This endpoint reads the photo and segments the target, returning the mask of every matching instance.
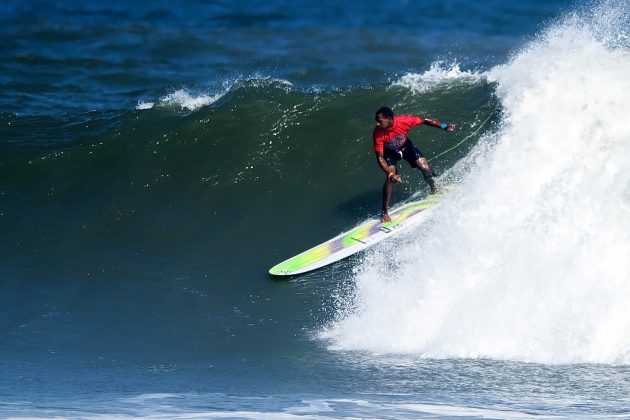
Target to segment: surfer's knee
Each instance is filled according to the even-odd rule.
[[[436,175],[426,159],[427,158],[420,158],[416,163],[418,168],[422,173],[425,180],[427,180],[431,179],[436,176]]]

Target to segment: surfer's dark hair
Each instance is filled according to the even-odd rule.
[[[375,116],[375,120],[380,115],[386,118],[392,118],[394,117],[394,113],[393,112],[390,108],[386,107],[382,107],[376,111]]]

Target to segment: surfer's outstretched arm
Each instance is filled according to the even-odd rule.
[[[455,124],[444,123],[430,117],[424,117],[423,120],[423,124],[425,124],[429,126],[442,129],[446,131],[451,132],[455,130],[456,126]]]

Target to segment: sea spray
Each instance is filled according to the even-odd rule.
[[[293,84],[286,80],[257,74],[249,77],[241,77],[233,79],[228,79],[218,83],[219,86],[213,89],[214,93],[204,93],[192,92],[187,89],[178,89],[160,98],[158,104],[163,107],[172,108],[189,111],[194,111],[204,107],[212,105],[221,99],[230,92],[239,89],[275,87],[287,92],[291,91]],[[145,110],[152,109],[155,105],[155,101],[148,101],[139,99],[135,108],[137,110]]]
[[[392,83],[391,87],[403,87],[409,89],[412,93],[417,94],[426,92],[436,87],[443,87],[448,88],[460,84],[475,84],[484,79],[484,73],[466,70],[461,70],[459,63],[449,63],[442,61],[438,61],[431,64],[430,69],[422,73],[406,73],[397,80]]]
[[[554,363],[630,363],[630,313],[626,310],[630,295],[630,139],[630,103],[626,94],[630,91],[630,56],[619,42],[629,22],[618,22],[623,13],[607,13],[605,4],[594,11],[592,18],[569,17],[551,28],[513,57],[509,63],[491,69],[486,76],[494,84],[503,108],[501,128],[482,139],[472,154],[478,156],[459,190],[451,195],[431,222],[397,242],[378,248],[357,272],[354,290],[339,302],[339,316],[319,334],[335,349],[411,353],[434,358],[475,357]]]

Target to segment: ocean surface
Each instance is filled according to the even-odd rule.
[[[151,419],[392,419],[409,418],[526,419],[630,418],[630,18],[630,1],[356,1],[140,1],[4,0],[0,10],[0,418]],[[379,214],[383,176],[375,161],[371,138],[374,111],[385,104],[400,114],[419,114],[458,124],[455,132],[447,133],[424,126],[413,128],[411,138],[430,160],[442,183],[460,184],[425,223],[352,258],[307,275],[278,281],[266,273],[271,266]],[[429,194],[420,172],[399,164],[405,182],[394,190],[395,205]]]

